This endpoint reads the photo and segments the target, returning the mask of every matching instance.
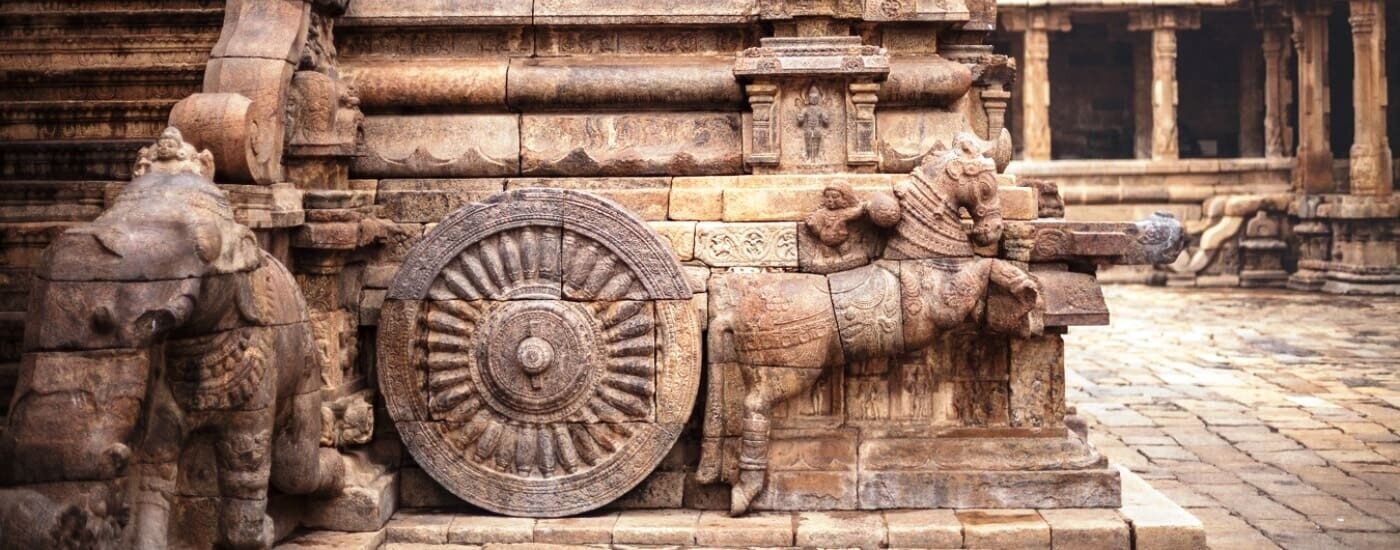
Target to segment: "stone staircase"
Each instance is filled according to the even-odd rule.
[[[69,225],[91,219],[100,213],[105,189],[128,180],[136,150],[152,142],[165,125],[170,108],[180,99],[201,89],[205,63],[219,35],[223,19],[223,0],[8,0],[0,3],[0,252],[0,391],[0,416],[4,416],[13,386],[30,271],[50,237]]]

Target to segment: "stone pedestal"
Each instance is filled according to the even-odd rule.
[[[1331,230],[1331,255],[1325,266],[1325,281],[1320,288],[1325,292],[1340,294],[1400,294],[1400,197],[1393,196],[1385,199],[1352,195],[1331,195],[1323,197],[1323,202],[1317,206],[1315,220],[1329,225]]]

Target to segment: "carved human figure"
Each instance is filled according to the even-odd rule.
[[[845,182],[837,182],[826,187],[822,193],[821,208],[810,213],[805,220],[807,230],[812,232],[822,244],[836,249],[840,253],[845,254],[849,245],[848,241],[851,235],[850,224],[865,215],[866,204],[858,200],[851,186]]]
[[[251,230],[235,222],[226,196],[209,180],[213,163],[207,151],[196,153],[173,128],[165,131],[156,145],[142,150],[133,180],[104,215],[57,237],[42,259],[29,306],[20,379],[0,445],[0,491],[0,548],[38,548],[84,541],[84,547],[165,548],[180,466],[210,455],[215,463],[196,467],[216,471],[216,488],[193,488],[217,494],[218,539],[207,543],[234,548],[264,548],[272,543],[273,526],[266,514],[268,485],[288,494],[329,493],[341,486],[345,468],[337,451],[319,447],[321,432],[320,370],[314,363],[305,302],[290,272],[259,247]],[[189,453],[195,440],[212,442],[212,454]]]
[[[994,168],[973,136],[961,136],[952,148],[938,150],[896,188],[896,201],[873,199],[870,205],[852,204],[853,197],[839,188],[808,222],[825,243],[841,241],[841,228],[854,217],[851,208],[866,212],[875,224],[892,229],[881,262],[825,275],[781,273],[732,273],[711,277],[710,296],[732,297],[732,304],[717,310],[709,331],[710,364],[737,363],[745,384],[738,475],[731,488],[731,514],[744,514],[766,484],[772,407],[808,391],[829,368],[878,357],[896,357],[930,346],[940,332],[976,323],[990,331],[1029,336],[1041,333],[1044,305],[1037,282],[1009,261],[975,256],[974,247],[998,243],[1004,226]],[[867,418],[886,418],[879,389],[869,384],[861,387],[859,412]],[[714,447],[707,447],[696,476],[703,482],[718,481],[720,469]],[[993,304],[988,299],[991,286],[1011,297]],[[967,232],[961,225],[964,210],[972,217],[973,227]],[[713,367],[710,376],[723,376]]]
[[[822,94],[816,84],[809,87],[804,101],[800,101],[802,108],[796,120],[797,125],[803,131],[805,151],[806,160],[817,160],[821,154],[821,144],[830,125],[830,116],[821,105]]]

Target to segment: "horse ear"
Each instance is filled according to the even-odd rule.
[[[940,156],[945,153],[949,150],[949,147],[939,140],[934,143],[933,147],[929,150],[928,157],[925,158]]]

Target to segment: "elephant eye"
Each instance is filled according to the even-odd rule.
[[[99,332],[107,332],[114,328],[115,324],[112,312],[108,306],[103,305],[96,308],[97,309],[93,312],[92,321],[93,328]]]

